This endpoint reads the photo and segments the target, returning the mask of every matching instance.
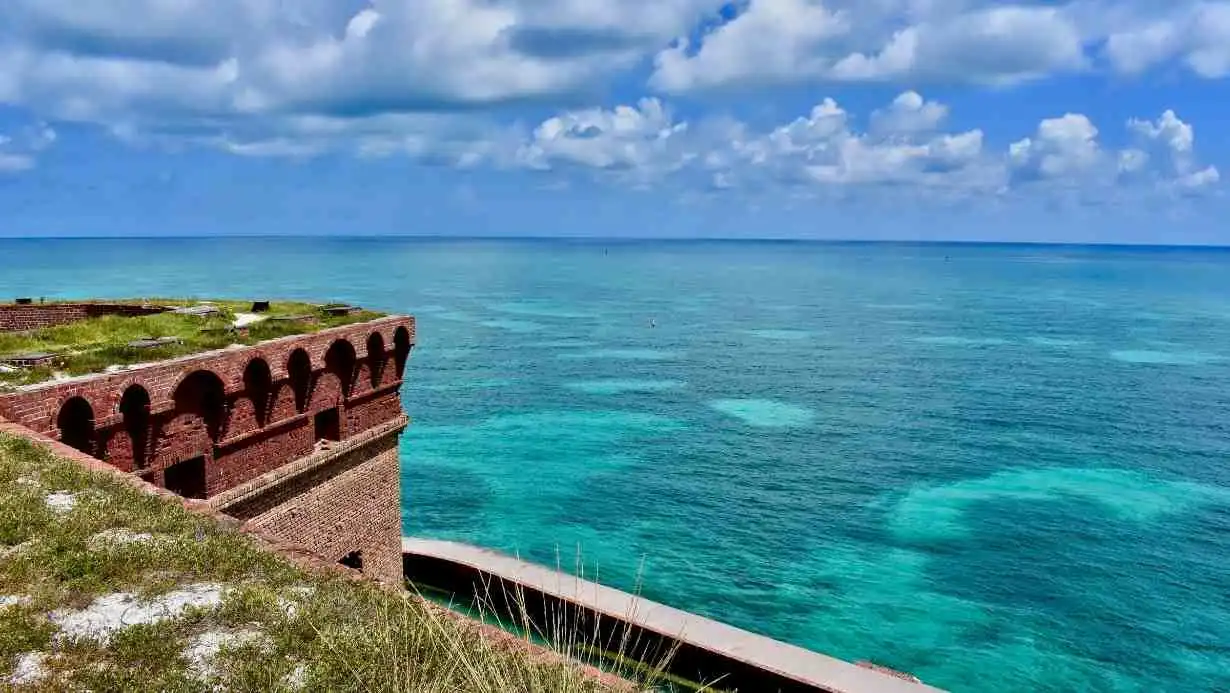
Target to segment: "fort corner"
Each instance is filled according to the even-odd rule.
[[[196,500],[328,561],[336,561],[383,581],[400,584],[402,571],[398,438],[407,424],[399,393],[406,364],[415,342],[415,319],[404,316],[352,316],[334,307],[319,314],[287,316],[296,326],[263,328],[266,333],[303,332],[262,340],[260,330],[230,328],[199,343],[232,342],[222,347],[108,370],[13,387],[0,392],[0,417],[68,445],[161,488]],[[0,304],[0,333],[38,329],[93,319],[144,319],[173,309],[132,303]],[[200,328],[201,333],[218,332],[216,317]]]

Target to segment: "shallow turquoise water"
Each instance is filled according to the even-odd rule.
[[[412,357],[404,401],[415,422],[402,442],[406,533],[465,540],[572,568],[580,552],[588,575],[677,606],[845,658],[870,658],[955,691],[1230,691],[1230,252],[1210,250],[754,243],[445,242],[337,239],[246,240],[0,241],[0,295],[213,295],[335,299],[419,315],[420,346]]]

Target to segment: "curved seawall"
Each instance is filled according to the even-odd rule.
[[[938,693],[938,689],[865,666],[857,665],[800,648],[564,573],[489,550],[454,542],[402,537],[403,563],[406,577],[414,583],[481,602],[498,614],[522,614],[541,631],[561,622],[602,648],[653,665],[670,652],[668,672],[685,680],[713,683],[719,688],[755,691],[850,693]]]

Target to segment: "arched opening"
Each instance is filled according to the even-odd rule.
[[[150,409],[151,399],[145,388],[139,385],[131,385],[124,392],[120,400],[119,409],[122,416],[123,426],[128,435],[132,448],[132,460],[134,469],[144,468],[147,464],[148,456],[150,425]]]
[[[397,328],[394,334],[394,355],[398,379],[404,377],[404,369],[411,349],[410,336],[408,329],[403,326]]]
[[[266,425],[271,404],[273,385],[272,375],[270,367],[264,359],[258,357],[250,361],[245,368],[243,376],[244,389],[253,406],[257,427],[262,427]]]
[[[66,401],[62,406],[57,417],[57,427],[59,431],[61,442],[73,448],[90,455],[94,455],[94,411],[89,402],[83,397],[77,396]]]
[[[287,368],[292,389],[294,393],[296,411],[305,412],[308,403],[310,391],[312,371],[311,361],[307,353],[302,349],[296,349],[291,353],[287,364]]]
[[[325,366],[328,371],[335,374],[338,378],[342,392],[342,398],[349,398],[355,377],[355,370],[357,359],[354,347],[348,340],[340,339],[332,343],[325,356]]]
[[[175,390],[174,399],[177,411],[195,414],[201,417],[210,438],[216,442],[221,436],[226,423],[226,410],[225,389],[222,381],[213,371],[199,370],[188,375]]]
[[[370,383],[373,388],[379,387],[385,363],[385,352],[384,339],[380,333],[374,332],[368,338],[366,344]]]

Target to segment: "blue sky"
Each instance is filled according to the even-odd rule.
[[[944,0],[424,0],[5,0],[0,12],[0,236],[289,234],[570,235],[674,237],[752,237],[1230,244],[1226,187],[1230,163],[1230,2],[1061,0],[1008,3]]]

